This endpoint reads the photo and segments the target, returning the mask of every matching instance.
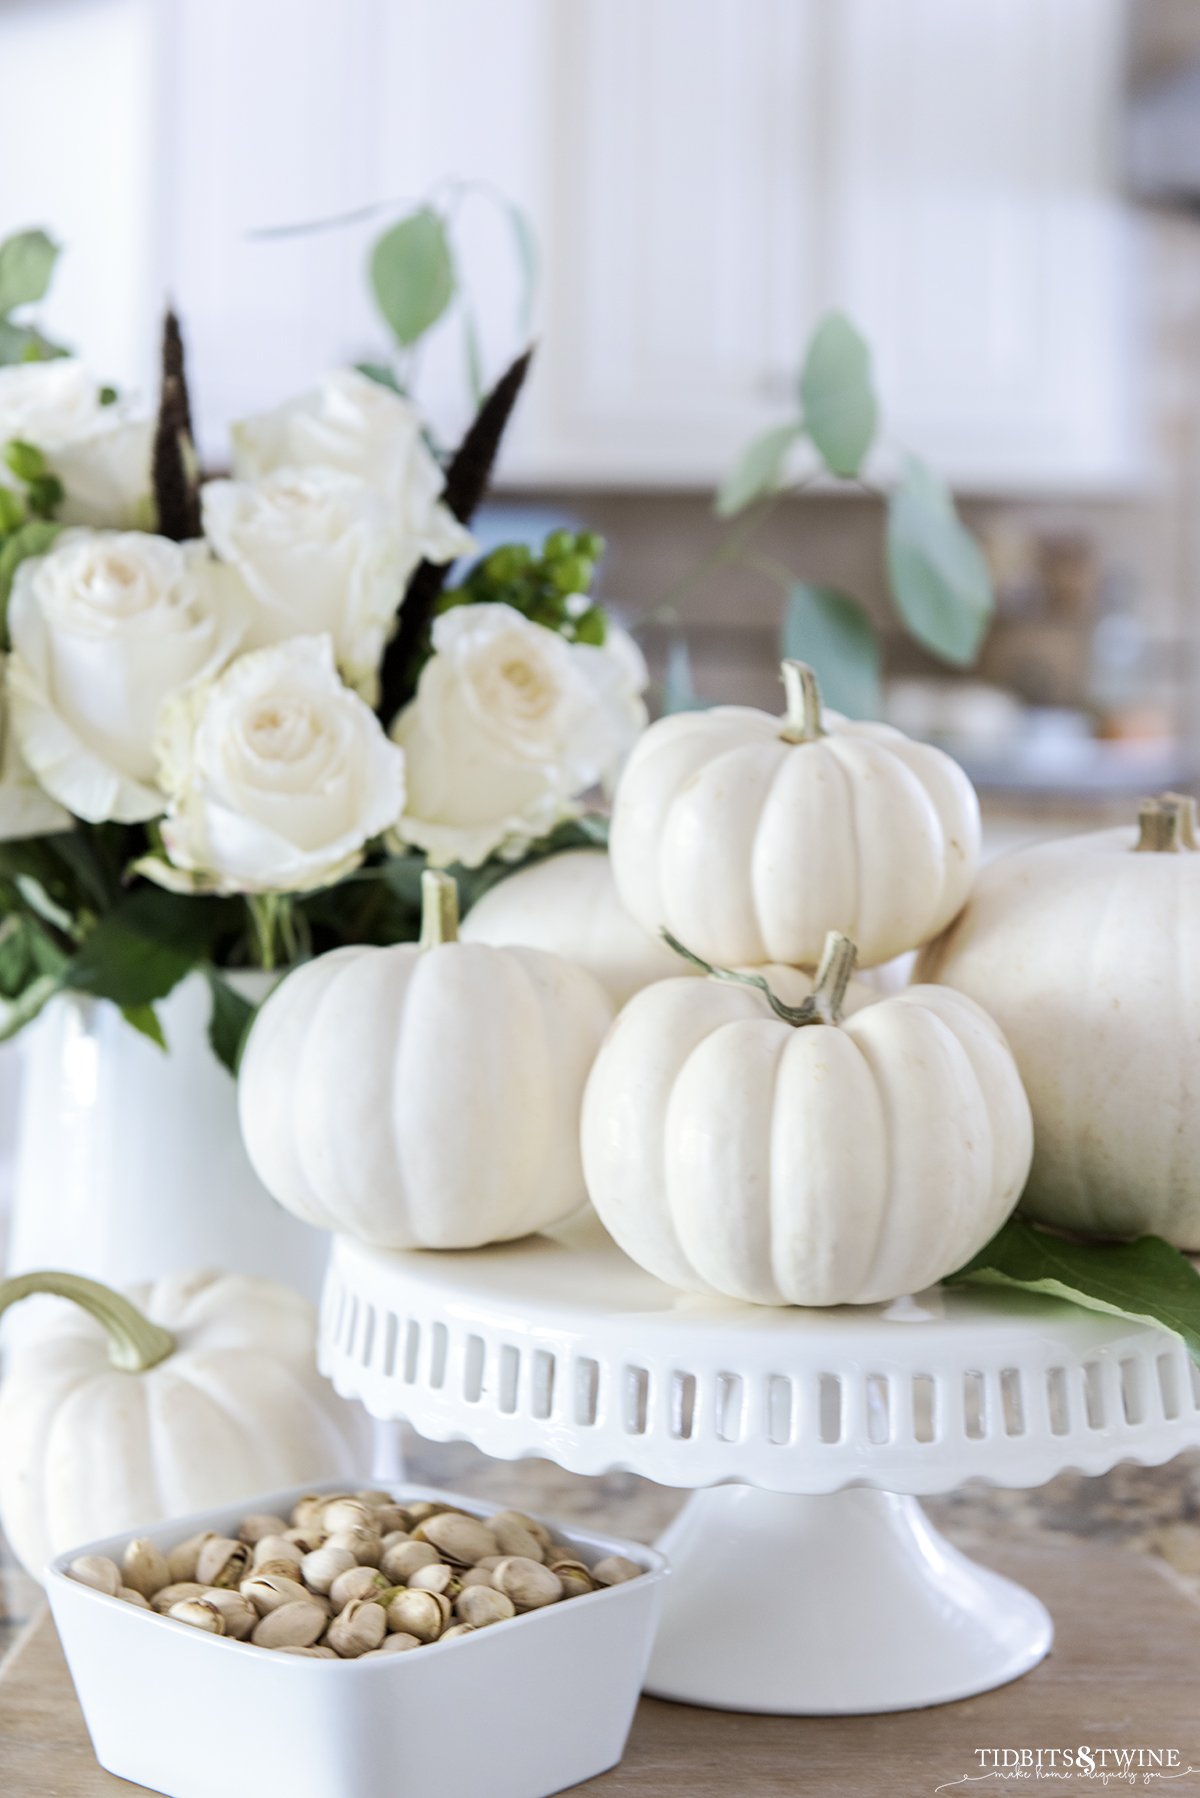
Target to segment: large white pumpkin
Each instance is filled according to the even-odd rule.
[[[977,999],[996,1017],[1009,1040],[1030,1097],[1035,1123],[1035,1157],[1022,1209],[1045,1222],[1104,1236],[1160,1235],[1182,1248],[1200,1252],[1200,853],[1196,853],[1192,801],[1145,802],[1140,824],[1035,845],[1000,858],[985,869],[960,920],[920,959],[918,978],[943,982]]]
[[[454,882],[429,870],[423,877],[425,921],[420,944],[340,948],[293,971],[269,998],[251,1030],[239,1075],[239,1106],[243,1137],[255,1171],[278,1201],[304,1220],[385,1248],[467,1248],[523,1236],[564,1218],[585,1202],[578,1134],[583,1086],[613,1010],[600,984],[583,969],[539,950],[498,948],[455,941]]]
[[[525,946],[555,953],[589,970],[602,984],[617,1009],[637,991],[652,982],[687,972],[686,965],[657,935],[651,935],[630,916],[618,897],[607,852],[599,848],[581,848],[559,853],[515,873],[491,889],[469,912],[460,931],[461,940],[504,946]]]
[[[815,966],[828,930],[840,930],[857,942],[862,966],[873,967],[926,941],[953,919],[966,897],[979,859],[979,804],[968,778],[949,757],[882,724],[856,723],[822,710],[813,672],[791,661],[783,665],[789,712],[782,720],[752,708],[724,707],[663,718],[642,735],[630,756],[615,797],[609,849],[617,888],[625,907],[651,933],[665,926],[706,960],[725,965],[773,963]]]
[[[1032,1153],[1030,1112],[1014,1062],[997,1027],[976,1004],[943,988],[917,987],[870,1004],[841,1022],[838,994],[852,951],[836,936],[817,979],[819,1001],[781,1018],[777,975],[767,981],[777,1003],[755,987],[714,980],[661,982],[636,996],[617,1018],[589,1079],[583,1114],[584,1165],[591,1201],[616,1241],[640,1265],[670,1285],[765,1304],[828,1305],[884,1301],[924,1287],[961,1266],[987,1242],[1017,1203]]]
[[[367,1436],[355,1411],[338,1400],[316,1369],[316,1321],[312,1306],[288,1289],[259,1279],[206,1272],[171,1275],[122,1295],[75,1275],[30,1273],[0,1285],[0,1309],[34,1293],[52,1292],[75,1302],[49,1310],[12,1347],[0,1393],[0,1519],[19,1560],[37,1576],[50,1557],[85,1542],[239,1500],[247,1495],[330,1477],[362,1478],[369,1464]]]

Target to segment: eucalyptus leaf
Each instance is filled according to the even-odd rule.
[[[443,315],[455,293],[455,273],[443,220],[433,209],[425,206],[394,225],[376,241],[370,260],[370,278],[377,305],[401,347],[411,345]]]
[[[948,487],[917,458],[908,457],[902,481],[889,497],[886,554],[888,573],[897,607],[908,631],[923,647],[955,666],[968,666],[975,660],[994,608],[991,580],[983,554],[958,517]]]
[[[14,234],[0,242],[0,315],[6,316],[17,308],[40,301],[48,290],[60,248],[43,230],[33,229]]]
[[[799,382],[805,429],[827,468],[844,479],[857,475],[878,427],[878,406],[872,386],[870,352],[865,341],[845,314],[834,312],[822,319],[810,342]]]
[[[122,1015],[127,1023],[165,1052],[168,1047],[161,1023],[152,1004],[122,1006]]]
[[[64,356],[69,353],[64,346],[59,345],[44,336],[36,327],[19,323],[0,316],[0,366],[16,365],[21,363],[46,361]]]
[[[879,718],[882,707],[880,646],[869,619],[860,604],[836,589],[799,582],[789,591],[781,631],[781,656],[804,661],[814,668],[819,678],[823,698],[831,708],[855,719]]]
[[[212,1004],[208,1034],[214,1053],[231,1074],[237,1074],[242,1050],[257,1009],[251,1002],[246,999],[213,967],[205,970],[212,997]]]
[[[794,422],[771,429],[750,442],[718,490],[715,505],[717,515],[724,518],[732,516],[779,487],[786,455],[803,434],[800,425]]]
[[[1146,1236],[1130,1243],[1080,1243],[1067,1240],[1011,1217],[987,1246],[947,1282],[997,1285],[1050,1295],[1092,1310],[1159,1326],[1180,1334],[1193,1360],[1200,1365],[1200,1273],[1182,1253],[1158,1237]]]
[[[390,365],[368,361],[363,361],[354,365],[357,371],[376,383],[405,398],[405,390]]]

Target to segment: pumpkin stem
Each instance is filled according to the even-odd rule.
[[[419,944],[421,952],[457,941],[459,916],[457,886],[453,877],[441,871],[426,868],[421,875],[422,910]]]
[[[786,696],[786,716],[779,734],[783,741],[793,744],[811,743],[826,734],[823,726],[821,696],[816,674],[812,668],[800,661],[788,659],[781,663],[781,674]]]
[[[1165,793],[1156,798],[1147,798],[1140,803],[1138,817],[1139,835],[1134,852],[1169,853],[1196,851],[1200,846],[1197,834],[1197,807],[1194,798],[1172,793]]]
[[[688,949],[665,927],[661,932],[663,939],[676,953],[709,976],[732,983],[750,986],[762,992],[776,1015],[794,1027],[813,1025],[837,1025],[842,1020],[845,995],[857,958],[857,948],[850,939],[838,932],[828,932],[812,993],[797,1006],[791,1006],[778,997],[761,974],[720,967],[706,961]]]
[[[175,1338],[168,1331],[151,1321],[123,1295],[95,1281],[65,1272],[37,1271],[0,1281],[0,1315],[10,1306],[32,1295],[47,1294],[71,1300],[99,1322],[107,1332],[109,1360],[115,1369],[135,1373],[145,1372],[170,1356],[176,1348]]]

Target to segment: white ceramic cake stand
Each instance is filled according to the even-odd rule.
[[[390,1254],[338,1240],[323,1297],[320,1365],[338,1389],[381,1419],[407,1419],[428,1439],[467,1439],[494,1458],[546,1457],[579,1474],[625,1469],[670,1486],[698,1489],[660,1543],[674,1566],[647,1688],[658,1696],[729,1709],[816,1714],[892,1711],[943,1702],[995,1687],[1031,1669],[1050,1648],[1052,1621],[1037,1598],[968,1559],[935,1532],[913,1495],[948,1491],[973,1478],[1012,1487],[1035,1487],[1065,1468],[1097,1475],[1123,1459],[1155,1464],[1200,1441],[1200,1387],[1179,1337],[1040,1297],[980,1288],[938,1289],[890,1305],[823,1311],[765,1309],[674,1292],[635,1267],[590,1219],[548,1235],[477,1252]]]

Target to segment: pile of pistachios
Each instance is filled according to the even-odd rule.
[[[164,1553],[146,1539],[133,1539],[118,1561],[98,1554],[78,1557],[67,1568],[72,1579],[200,1630],[272,1650],[314,1658],[353,1659],[396,1653],[455,1638],[533,1610],[637,1577],[644,1569],[621,1555],[606,1556],[589,1566],[555,1540],[544,1524],[518,1511],[500,1511],[485,1519],[428,1499],[399,1504],[385,1491],[303,1496],[288,1517],[266,1514],[246,1516],[235,1537],[204,1531]]]

